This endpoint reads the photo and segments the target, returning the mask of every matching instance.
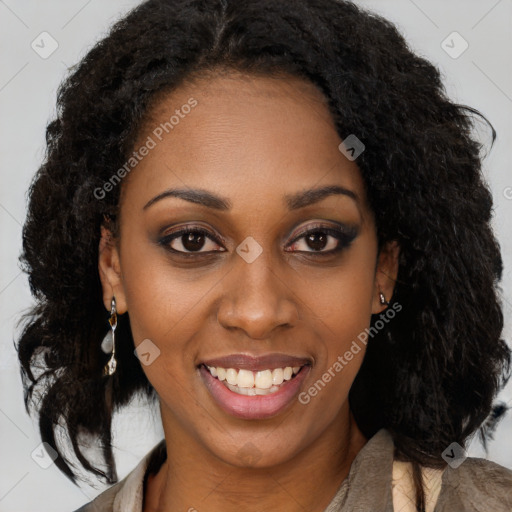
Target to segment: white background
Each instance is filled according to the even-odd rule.
[[[56,89],[69,67],[79,61],[115,20],[140,2],[133,0],[44,0],[0,0],[0,159],[0,247],[0,468],[0,512],[70,512],[95,496],[103,487],[79,489],[66,479],[53,464],[44,470],[30,456],[40,443],[35,422],[25,414],[17,360],[13,344],[17,332],[15,324],[32,301],[25,276],[19,269],[18,258],[21,247],[21,227],[25,219],[26,193],[30,180],[43,158],[45,126],[54,113]],[[434,62],[441,70],[450,98],[475,107],[490,119],[498,133],[497,143],[484,163],[485,174],[490,183],[495,201],[495,227],[505,259],[505,273],[503,283],[506,326],[504,334],[507,340],[511,340],[512,298],[512,242],[510,226],[512,215],[512,176],[510,172],[512,140],[512,0],[365,0],[357,3],[370,8],[396,23],[414,50]],[[115,441],[120,477],[124,476],[162,436],[157,411],[137,402],[115,421]],[[486,457],[512,469],[512,412],[499,428]],[[48,59],[42,59],[30,46],[43,31],[48,31],[60,46]],[[448,55],[440,44],[455,30],[469,43],[468,49],[456,59]],[[469,455],[486,456],[477,440],[470,445]],[[512,384],[500,395],[503,400],[512,405]],[[461,43],[454,38],[455,51]]]

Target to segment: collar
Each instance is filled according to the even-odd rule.
[[[372,437],[366,443],[353,460],[348,474],[333,499],[324,512],[339,512],[347,510],[357,512],[371,512],[377,510],[381,512],[393,512],[392,489],[392,474],[394,451],[394,444],[391,434],[385,429],[381,429]]]
[[[142,512],[143,508],[144,491],[145,483],[148,473],[148,469],[158,469],[165,460],[166,454],[165,438],[156,445],[153,448],[126,477],[123,484],[114,499],[113,506],[113,512]]]
[[[339,512],[343,510],[348,510],[356,512],[369,512],[374,511],[377,505],[380,512],[393,512],[391,487],[394,445],[391,435],[387,430],[381,429],[371,438],[367,442],[354,458],[347,476],[344,480],[330,503],[324,512]],[[115,497],[113,505],[113,512],[141,512],[143,508],[144,486],[149,469],[157,470],[166,459],[165,440],[162,440],[147,454],[127,477]],[[367,482],[372,482],[370,487]]]

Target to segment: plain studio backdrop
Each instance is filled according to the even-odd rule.
[[[21,231],[26,212],[26,193],[30,180],[44,157],[45,126],[55,112],[56,89],[70,67],[81,59],[96,41],[103,37],[111,24],[140,2],[133,0],[45,0],[0,0],[1,67],[0,72],[0,155],[1,160],[0,213],[1,238],[0,267],[0,477],[0,512],[70,512],[98,494],[105,487],[75,486],[47,459],[41,457],[40,439],[35,423],[24,411],[22,388],[13,340],[17,333],[15,323],[32,302],[26,277],[19,269],[18,258],[21,248]],[[512,2],[508,0],[364,0],[356,3],[374,10],[396,23],[414,51],[430,60],[440,68],[448,93],[453,100],[477,108],[492,122],[498,134],[495,146],[484,161],[484,172],[491,186],[495,202],[494,226],[503,251],[505,270],[502,285],[506,325],[504,335],[509,342],[512,338],[512,241],[510,223],[512,216],[512,176],[510,171],[512,140],[512,72],[511,61],[512,35]],[[138,401],[125,410],[114,422],[116,454],[119,477],[123,478],[162,436],[158,411]],[[512,411],[499,425],[487,455],[475,438],[469,447],[469,455],[486,457],[512,469]],[[512,386],[511,382],[498,398],[512,405]]]

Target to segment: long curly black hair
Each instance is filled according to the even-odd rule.
[[[55,464],[76,483],[77,468],[56,441],[57,430],[65,432],[82,467],[113,482],[117,480],[111,444],[111,415],[139,392],[156,396],[134,354],[128,313],[118,318],[118,371],[111,377],[101,376],[107,358],[99,344],[109,328],[97,269],[100,226],[110,220],[115,227],[121,187],[115,187],[100,200],[95,193],[129,157],[148,110],[161,93],[170,92],[195,73],[224,69],[256,74],[302,77],[316,85],[325,95],[341,140],[354,133],[367,147],[357,160],[375,217],[379,245],[394,239],[400,244],[399,273],[392,301],[400,302],[404,310],[369,340],[364,361],[350,391],[350,405],[360,428],[367,437],[386,427],[394,438],[397,457],[413,462],[417,478],[420,465],[443,467],[442,451],[455,440],[463,446],[476,431],[486,438],[481,426],[493,412],[493,400],[510,375],[511,351],[501,337],[503,322],[498,285],[503,270],[499,246],[491,228],[492,196],[481,174],[482,145],[473,135],[474,121],[486,118],[472,108],[449,101],[436,66],[413,53],[393,24],[344,0],[250,0],[148,0],[114,25],[108,35],[94,46],[59,87],[56,118],[46,127],[47,156],[30,185],[28,213],[23,232],[23,253],[19,256],[37,304],[28,313],[17,345],[25,388],[25,402],[28,412],[38,411],[41,437],[60,453]],[[81,435],[93,436],[102,450],[103,469],[80,450]],[[417,480],[417,507],[421,510],[424,498],[421,482]]]

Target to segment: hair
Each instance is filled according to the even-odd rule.
[[[511,352],[501,335],[504,323],[498,286],[503,271],[500,248],[491,228],[492,196],[481,174],[481,144],[472,134],[476,114],[491,126],[493,144],[496,134],[487,119],[475,109],[449,101],[437,67],[412,52],[394,24],[345,0],[295,0],[291,2],[220,0],[148,0],[132,10],[73,67],[58,89],[56,117],[46,126],[46,155],[30,186],[28,212],[23,231],[23,250],[20,258],[36,303],[22,319],[26,321],[17,346],[24,386],[26,411],[37,410],[41,437],[58,451],[57,466],[76,484],[76,467],[55,442],[59,428],[67,435],[81,467],[111,483],[117,480],[111,442],[111,416],[138,393],[157,396],[135,357],[128,312],[118,318],[117,345],[118,370],[112,377],[103,377],[102,369],[109,357],[99,346],[109,327],[98,272],[100,225],[110,226],[116,234],[121,185],[98,200],[95,193],[126,162],[151,106],[194,76],[225,69],[253,75],[301,78],[315,84],[325,97],[341,140],[354,133],[366,146],[357,161],[375,219],[379,248],[388,241],[397,241],[400,248],[398,276],[391,304],[400,303],[402,311],[369,339],[363,362],[350,391],[349,402],[358,426],[368,438],[384,427],[393,435],[397,457],[414,463],[418,511],[425,506],[419,466],[445,467],[441,454],[454,440],[462,445],[479,429],[484,442],[491,434],[481,426],[496,410],[492,401],[510,377]],[[80,447],[80,435],[90,435],[101,448],[106,470],[84,455]],[[374,314],[371,326],[381,318]]]

